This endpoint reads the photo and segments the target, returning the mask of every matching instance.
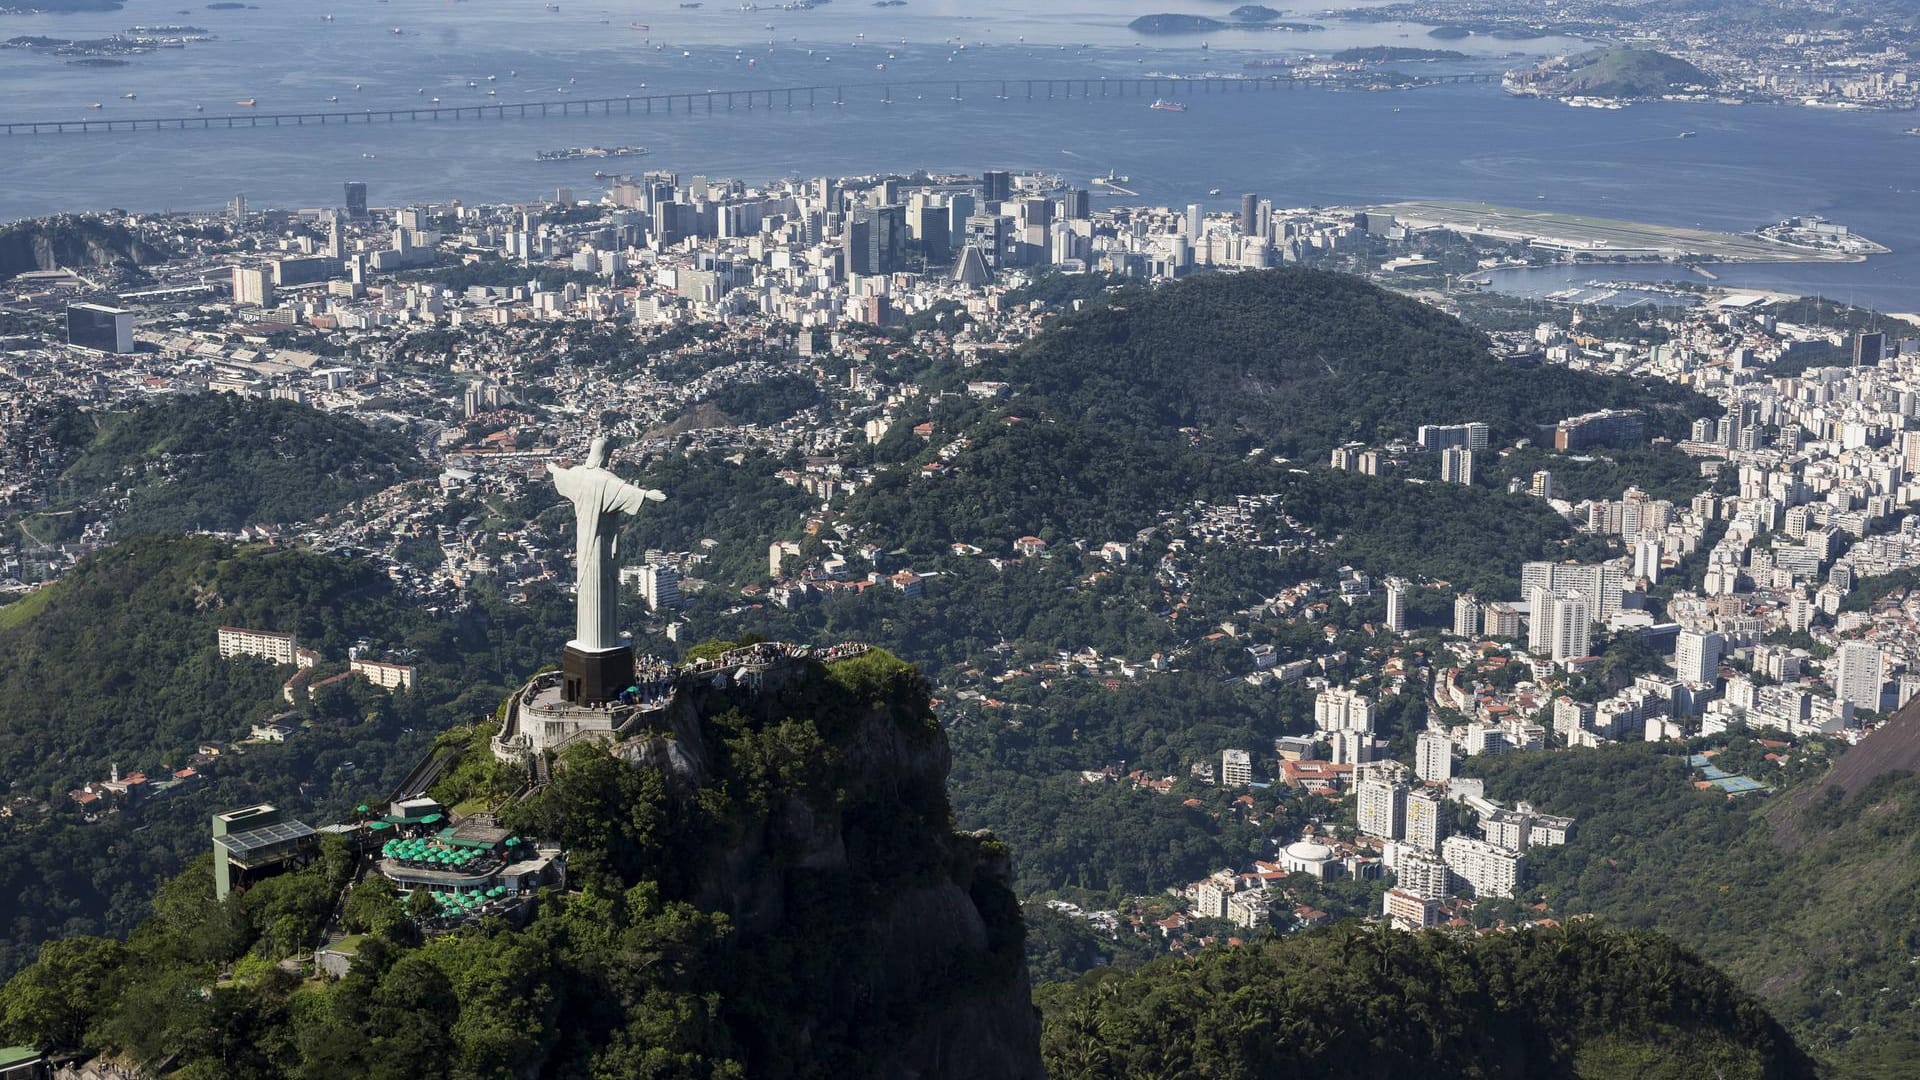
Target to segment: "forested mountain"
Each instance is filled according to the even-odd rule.
[[[1813,1063],[1762,1007],[1698,957],[1655,935],[1611,932],[1586,923],[1471,938],[1346,927],[1152,963],[1130,973],[1100,972],[1038,992],[1046,1020],[1042,1049],[1053,1080],[1181,1076],[1339,1078],[1398,1076],[1626,1080],[1708,1077],[1775,1080],[1816,1075]]]
[[[96,513],[111,512],[116,535],[203,530],[232,531],[249,524],[277,524],[310,520],[365,495],[426,472],[428,468],[403,434],[374,429],[355,419],[289,402],[210,393],[164,396],[124,412],[81,413],[64,401],[43,415],[39,426],[67,455],[52,494],[54,509],[92,508]]]
[[[45,802],[50,810],[0,823],[0,894],[11,898],[0,972],[18,968],[42,938],[60,933],[124,932],[143,912],[157,882],[206,849],[206,816],[215,809],[265,797],[336,813],[370,792],[383,795],[438,730],[491,712],[512,683],[548,661],[572,610],[553,593],[538,593],[529,604],[511,604],[484,593],[459,617],[435,616],[396,594],[386,577],[365,563],[285,549],[231,547],[208,539],[143,537],[119,543],[83,563],[63,581],[0,611],[0,773],[11,797]],[[134,811],[86,824],[66,793],[119,767],[128,772],[180,768],[203,740],[227,743],[246,737],[249,724],[287,708],[279,689],[292,670],[251,659],[219,660],[215,632],[222,623],[294,633],[337,671],[355,641],[412,656],[420,671],[414,692],[390,695],[355,681],[317,696],[308,709],[313,724],[284,746],[251,748],[205,769],[209,777]]]
[[[881,652],[825,664],[809,661],[766,672],[755,684],[709,683],[687,688],[656,729],[615,755],[589,743],[566,751],[545,788],[500,810],[508,828],[567,846],[569,891],[551,893],[524,928],[494,918],[471,930],[422,942],[391,891],[361,883],[344,910],[368,934],[347,977],[332,984],[305,983],[273,965],[305,951],[349,879],[354,857],[333,845],[313,864],[216,905],[206,866],[193,867],[162,890],[153,915],[123,944],[82,937],[58,942],[0,992],[0,1034],[37,1045],[111,1051],[147,1063],[170,1057],[179,1077],[279,1077],[617,1077],[980,1076],[1038,1080],[1038,1025],[1026,987],[1019,909],[1006,885],[1007,855],[990,837],[952,832],[944,789],[946,742],[917,671]]]
[[[1697,792],[1683,758],[1667,746],[1633,745],[1473,760],[1494,798],[1532,800],[1546,812],[1577,816],[1580,830],[1567,846],[1530,851],[1536,893],[1557,913],[1593,912],[1624,926],[1657,929],[1708,957],[1794,1028],[1803,1045],[1852,1077],[1908,1077],[1920,1046],[1911,1020],[1920,985],[1913,957],[1920,952],[1920,782],[1907,772],[1883,772],[1848,789],[1822,785],[1817,774],[1772,800],[1731,801],[1717,792]],[[1742,755],[1723,751],[1715,762],[1774,783],[1781,769],[1756,749]],[[1913,740],[1912,723],[1877,733],[1847,755],[1877,755],[1882,734]]]
[[[897,466],[847,504],[846,512],[888,545],[929,552],[957,540],[997,550],[1018,536],[1110,539],[1125,537],[1194,500],[1230,503],[1236,495],[1283,491],[1293,473],[1275,457],[1319,467],[1335,445],[1411,440],[1420,424],[1488,423],[1495,444],[1533,437],[1564,417],[1607,407],[1646,408],[1654,432],[1683,433],[1690,420],[1719,411],[1710,400],[1682,389],[1545,367],[1522,367],[1494,360],[1483,336],[1431,308],[1345,275],[1290,268],[1228,275],[1201,275],[1150,290],[1124,290],[1059,319],[1022,349],[969,370],[974,384],[1005,383],[1005,396],[982,400],[954,395],[907,419],[933,423],[931,442],[910,438],[906,421],[878,447],[879,459]],[[1443,496],[1472,504],[1453,512],[1463,532],[1510,518],[1552,520],[1546,508],[1480,502],[1479,491]],[[1381,486],[1383,503],[1418,497],[1396,476]],[[1315,513],[1310,493],[1287,504]]]

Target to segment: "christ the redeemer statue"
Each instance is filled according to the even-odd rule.
[[[563,667],[568,700],[592,704],[608,701],[627,685],[632,675],[631,650],[620,641],[618,629],[618,568],[616,562],[618,532],[626,517],[638,513],[646,501],[664,501],[664,493],[631,485],[606,468],[608,445],[605,437],[594,438],[585,465],[564,468],[548,464],[557,491],[574,505],[576,516],[576,633],[567,646]]]

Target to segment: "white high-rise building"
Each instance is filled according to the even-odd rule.
[[[1644,534],[1635,540],[1633,550],[1634,554],[1633,577],[1646,580],[1650,584],[1657,584],[1660,577],[1662,546],[1658,536]]]
[[[1537,654],[1547,654],[1551,651],[1552,629],[1553,595],[1550,587],[1536,586],[1527,591],[1529,610],[1527,644],[1528,651]]]
[[[1430,789],[1422,788],[1408,792],[1404,802],[1402,836],[1405,842],[1429,852],[1437,852],[1447,832],[1442,796]]]
[[[1423,781],[1444,782],[1452,778],[1453,743],[1443,732],[1428,730],[1420,732],[1416,737],[1415,752],[1415,775]]]
[[[649,564],[641,568],[639,584],[641,594],[650,609],[656,612],[677,606],[681,599],[681,573],[671,565]]]
[[[1551,591],[1577,590],[1588,598],[1593,620],[1604,623],[1620,610],[1626,569],[1618,562],[1589,565],[1536,561],[1522,564],[1520,596],[1531,599],[1534,588],[1545,588]]]
[[[273,279],[270,269],[235,266],[232,271],[232,300],[234,304],[264,307],[273,307],[275,297]]]
[[[1416,896],[1431,900],[1444,900],[1450,895],[1447,865],[1437,857],[1401,846],[1394,864],[1397,887]]]
[[[1382,777],[1369,777],[1356,784],[1357,806],[1356,816],[1359,831],[1364,835],[1390,840],[1399,840],[1404,833],[1409,787],[1405,782]]]
[[[1675,655],[1676,678],[1687,683],[1713,683],[1717,681],[1717,667],[1725,640],[1718,633],[1684,630],[1678,634]]]
[[[1253,778],[1250,752],[1243,749],[1227,749],[1222,751],[1221,772],[1221,785],[1229,787],[1244,787],[1252,783]]]
[[[1354,731],[1370,736],[1374,729],[1374,706],[1370,699],[1349,688],[1335,687],[1318,693],[1315,703],[1315,723],[1317,729],[1324,732],[1339,731]]]
[[[1517,890],[1524,870],[1525,857],[1517,852],[1503,849],[1491,843],[1462,836],[1449,836],[1442,843],[1442,857],[1453,874],[1471,886],[1476,897],[1512,897]]]
[[[1402,579],[1396,577],[1387,579],[1386,585],[1387,601],[1386,625],[1388,632],[1396,634],[1404,634],[1407,628],[1406,613],[1406,598],[1410,583]]]
[[[1474,452],[1462,447],[1449,447],[1441,453],[1441,482],[1472,485],[1474,481]]]
[[[1856,709],[1879,710],[1881,691],[1885,678],[1885,656],[1878,647],[1864,641],[1846,641],[1839,646],[1837,672],[1834,682],[1835,697],[1839,700],[1849,703]]]
[[[1590,606],[1585,596],[1577,592],[1567,592],[1552,600],[1551,639],[1550,646],[1552,659],[1556,662],[1590,656],[1592,618]]]
[[[1531,478],[1530,491],[1533,496],[1545,499],[1552,499],[1555,493],[1553,473],[1548,470],[1540,470],[1533,473]]]
[[[1453,632],[1455,636],[1471,638],[1479,635],[1481,627],[1481,608],[1476,598],[1471,594],[1461,594],[1455,599],[1454,609]]]
[[[1352,730],[1339,730],[1326,733],[1324,737],[1330,748],[1329,758],[1332,765],[1354,765],[1368,763],[1372,758],[1372,737],[1369,733]]]

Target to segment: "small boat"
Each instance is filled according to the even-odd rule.
[[[403,29],[399,27],[394,27],[390,29],[390,34],[398,36],[404,33]]]
[[[1677,137],[1681,139],[1688,139],[1696,137],[1696,132],[1692,131],[1681,131]]]
[[[630,28],[639,31],[649,31],[651,25],[636,21],[630,23]]]
[[[137,99],[137,93],[129,92],[122,95],[123,100],[133,100]]]
[[[251,108],[257,106],[257,99],[252,98],[235,101],[236,106]]]
[[[1219,188],[1211,188],[1207,193],[1209,197],[1217,197],[1221,195],[1223,189]]]
[[[194,108],[196,112],[204,112],[204,105],[196,104]]]
[[[330,95],[326,100],[330,103],[337,103],[339,99],[337,95]]]
[[[1157,99],[1150,107],[1152,110],[1182,113],[1187,112],[1187,105],[1164,99]]]
[[[359,92],[362,88],[362,84],[357,83],[352,86],[352,91]]]
[[[104,104],[99,102],[89,104],[88,108],[92,110],[101,110],[104,108]]]

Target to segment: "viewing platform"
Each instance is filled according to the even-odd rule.
[[[581,740],[615,742],[648,718],[663,714],[682,690],[698,683],[724,683],[747,681],[773,667],[802,662],[830,663],[864,655],[871,647],[861,643],[846,643],[826,648],[761,641],[678,667],[648,656],[636,661],[635,681],[618,700],[602,705],[586,705],[565,701],[560,671],[537,674],[511,700],[502,730],[490,740],[492,752],[500,760],[514,764],[560,750]]]

